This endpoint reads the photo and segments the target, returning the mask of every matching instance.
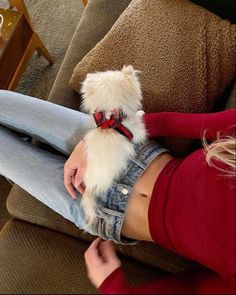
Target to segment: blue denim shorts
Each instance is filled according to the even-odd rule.
[[[113,184],[104,196],[97,198],[97,209],[98,221],[92,229],[85,229],[92,234],[97,235],[106,240],[110,239],[117,243],[122,244],[133,244],[137,243],[137,241],[129,239],[121,235],[121,230],[124,219],[125,212],[130,196],[133,187],[138,178],[140,177],[146,168],[154,158],[164,152],[169,152],[168,150],[160,146],[157,142],[153,140],[149,140],[144,144],[135,146],[136,153],[136,157],[129,160],[127,168],[119,178]]]

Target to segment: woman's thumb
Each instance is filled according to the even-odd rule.
[[[108,261],[112,259],[117,258],[116,252],[114,246],[112,242],[108,240],[101,242],[99,249],[100,253],[100,254],[103,258],[104,259],[106,260],[104,261]]]

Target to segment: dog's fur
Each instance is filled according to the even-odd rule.
[[[135,156],[134,144],[144,142],[147,136],[145,127],[142,118],[141,104],[142,96],[140,84],[138,77],[138,71],[134,70],[132,66],[124,66],[121,71],[110,71],[87,74],[86,78],[82,85],[81,91],[83,100],[82,105],[83,110],[91,115],[97,110],[105,111],[107,115],[112,110],[117,109],[121,109],[128,117],[121,123],[133,133],[132,143],[123,135],[111,128],[106,129],[96,128],[89,131],[84,137],[87,155],[87,168],[84,177],[85,191],[82,198],[81,204],[87,217],[88,227],[96,221],[96,198],[100,195],[104,194],[114,181],[126,167],[128,159]]]

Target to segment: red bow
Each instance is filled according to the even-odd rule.
[[[95,111],[93,114],[94,119],[97,125],[97,127],[101,127],[103,129],[112,128],[116,130],[125,136],[130,140],[132,140],[133,136],[133,134],[122,124],[121,124],[123,120],[127,117],[123,112],[121,109],[116,109],[111,112],[109,119],[106,118],[106,114],[105,111]]]

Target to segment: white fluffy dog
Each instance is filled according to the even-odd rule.
[[[96,221],[96,198],[100,195],[104,194],[114,181],[127,166],[128,159],[135,156],[134,144],[145,142],[147,135],[146,130],[142,119],[143,111],[141,111],[141,104],[142,96],[140,84],[138,77],[138,71],[134,70],[132,66],[124,66],[121,71],[113,71],[99,72],[88,74],[82,85],[81,91],[83,100],[82,103],[82,108],[93,116],[98,127],[91,130],[86,134],[84,138],[87,156],[87,168],[84,177],[85,191],[82,198],[81,204],[85,212],[89,226]]]

